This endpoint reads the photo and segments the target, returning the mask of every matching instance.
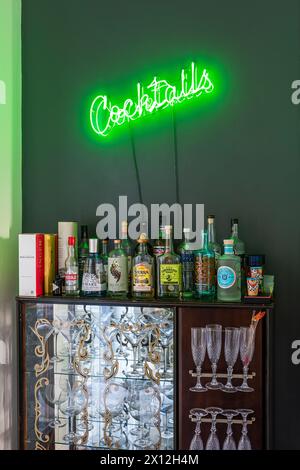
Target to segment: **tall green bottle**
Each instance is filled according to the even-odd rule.
[[[224,240],[224,253],[218,260],[217,264],[218,268],[217,273],[217,296],[218,300],[226,302],[237,302],[241,301],[241,257],[234,254],[234,242],[233,238],[228,240]]]
[[[202,249],[194,251],[194,297],[202,297],[213,296],[215,292],[215,258],[213,250],[209,247],[208,240],[208,234],[206,230],[202,230]]]

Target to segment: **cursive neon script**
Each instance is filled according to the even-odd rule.
[[[129,98],[125,100],[122,107],[111,104],[106,95],[97,95],[92,102],[90,109],[90,121],[93,131],[97,134],[106,137],[115,126],[120,126],[130,121],[133,121],[146,115],[179,103],[194,97],[198,97],[203,93],[210,93],[214,90],[214,86],[206,69],[203,69],[200,79],[197,67],[193,61],[188,71],[184,69],[181,70],[179,87],[171,84],[165,80],[158,80],[156,76],[147,87],[145,92],[141,83],[137,83],[136,102]]]

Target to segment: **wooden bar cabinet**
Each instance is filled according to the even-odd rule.
[[[21,449],[51,450],[58,449],[90,450],[95,449],[117,449],[188,450],[193,439],[199,441],[199,428],[204,449],[212,432],[212,421],[210,413],[198,420],[191,409],[220,408],[215,423],[217,437],[221,450],[228,435],[228,421],[224,410],[237,410],[231,424],[232,438],[237,446],[245,429],[252,449],[272,449],[272,342],[273,304],[220,303],[216,301],[174,300],[135,301],[130,299],[51,297],[25,298],[17,297],[19,333],[19,445]],[[191,348],[191,328],[217,324],[223,326],[221,355],[217,368],[217,380],[226,384],[227,368],[224,356],[224,328],[249,326],[253,312],[266,311],[256,330],[254,355],[248,371],[248,382],[255,391],[227,393],[221,390],[207,390],[204,394],[190,391],[196,380],[195,368]],[[233,369],[233,386],[239,386],[242,381],[242,364],[239,356]],[[211,380],[211,366],[207,353],[202,367],[201,378],[203,384]],[[252,411],[244,421],[240,410]]]

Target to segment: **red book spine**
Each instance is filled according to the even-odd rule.
[[[42,296],[44,292],[44,239],[44,235],[42,234],[36,234],[36,296]]]

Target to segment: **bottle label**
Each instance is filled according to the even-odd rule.
[[[83,274],[82,285],[82,291],[87,292],[103,292],[107,290],[106,276],[104,266],[100,263],[99,262],[96,266],[96,273],[85,273]]]
[[[133,286],[133,291],[136,292],[151,292],[152,288],[152,268],[151,264],[147,263],[140,263],[133,266],[132,278]]]
[[[194,280],[196,286],[202,286],[211,287],[214,285],[215,277],[215,262],[214,257],[206,256],[196,256],[194,266],[195,266],[194,273]]]
[[[233,287],[236,281],[236,273],[231,267],[227,266],[222,266],[218,268],[217,277],[218,285],[219,287],[224,289],[228,289],[231,287]]]
[[[170,285],[180,285],[181,271],[181,265],[179,264],[161,264],[160,267],[160,281],[161,285],[165,286]]]
[[[65,286],[66,290],[76,290],[78,286],[78,269],[73,268],[73,269],[68,268],[65,273]]]
[[[186,272],[191,272],[193,271],[194,263],[194,257],[193,253],[182,253],[181,256],[181,261],[183,266],[183,270]]]
[[[161,255],[164,254],[165,250],[164,246],[158,245],[153,247],[153,255],[156,257]]]
[[[114,258],[108,258],[108,287],[109,291],[118,292],[127,292],[128,288],[128,265],[127,256],[121,256]]]

